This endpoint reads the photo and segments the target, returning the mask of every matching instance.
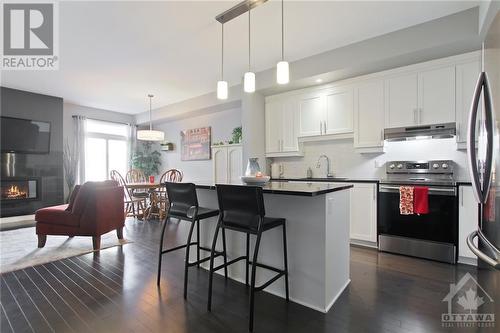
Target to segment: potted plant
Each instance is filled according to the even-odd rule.
[[[240,126],[235,128],[234,128],[232,132],[232,139],[231,141],[236,144],[241,142],[242,136],[242,127]]]
[[[138,150],[133,154],[132,159],[132,166],[134,169],[138,169],[142,171],[146,177],[159,174],[159,168],[161,165],[160,155],[161,156],[160,152],[152,149],[152,142],[144,141],[146,142],[142,142],[142,149]]]

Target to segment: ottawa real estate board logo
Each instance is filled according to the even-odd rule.
[[[46,1],[40,2],[32,1],[28,2],[24,1],[2,1],[1,10],[1,17],[3,22],[0,25],[2,39],[1,46],[1,70],[54,70],[58,69],[59,58],[58,37],[59,26],[58,25],[58,6],[57,2]]]
[[[442,327],[453,328],[468,328],[472,327],[479,328],[490,328],[495,327],[495,308],[494,299],[487,293],[470,273],[466,273],[457,284],[450,284],[450,291],[442,301],[448,303],[448,311],[441,316],[442,322]]]

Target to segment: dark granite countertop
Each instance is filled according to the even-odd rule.
[[[295,181],[316,182],[330,182],[337,183],[341,182],[354,183],[378,183],[380,179],[359,179],[344,177],[334,177],[332,178],[284,178],[272,179],[272,181],[280,181],[284,182],[289,181]]]
[[[262,186],[264,193],[287,195],[306,196],[315,196],[343,190],[351,188],[353,186],[348,184],[344,185],[339,185],[309,182],[310,183],[292,183],[284,181],[272,181]],[[216,186],[212,183],[195,183],[198,189],[208,189],[215,190]],[[241,183],[234,183],[233,185],[249,186]]]

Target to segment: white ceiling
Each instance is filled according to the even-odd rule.
[[[69,2],[60,2],[60,67],[58,71],[3,71],[1,81],[3,86],[63,97],[67,102],[133,114],[144,112],[148,107],[146,94],[154,93],[154,109],[213,91],[220,72],[220,25],[213,17],[240,1],[203,1],[133,2],[125,1],[103,2]],[[285,58],[292,61],[411,26],[477,6],[478,1],[311,1],[285,1]],[[252,11],[252,62],[254,71],[260,71],[274,67],[280,56],[280,1],[272,0]],[[247,16],[241,16],[225,25],[225,73],[230,85],[238,84],[247,68]]]

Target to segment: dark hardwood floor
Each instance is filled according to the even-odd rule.
[[[161,288],[156,287],[157,250],[161,224],[155,221],[147,222],[128,220],[124,235],[133,243],[1,275],[0,314],[1,332],[206,332],[247,332],[248,294],[243,284],[215,276],[212,313],[206,311],[208,275],[204,269],[190,268],[188,300],[183,300],[183,251],[168,254],[163,264]],[[441,315],[448,308],[442,300],[449,291],[449,284],[457,282],[467,271],[476,277],[478,269],[464,265],[451,265],[382,253],[370,249],[351,247],[351,283],[326,315],[264,292],[256,296],[255,332],[478,332],[482,329],[442,328]],[[168,227],[166,243],[173,245],[185,240],[176,240],[175,223]],[[490,272],[494,296],[500,304],[498,273]],[[495,328],[483,329],[494,333]]]

